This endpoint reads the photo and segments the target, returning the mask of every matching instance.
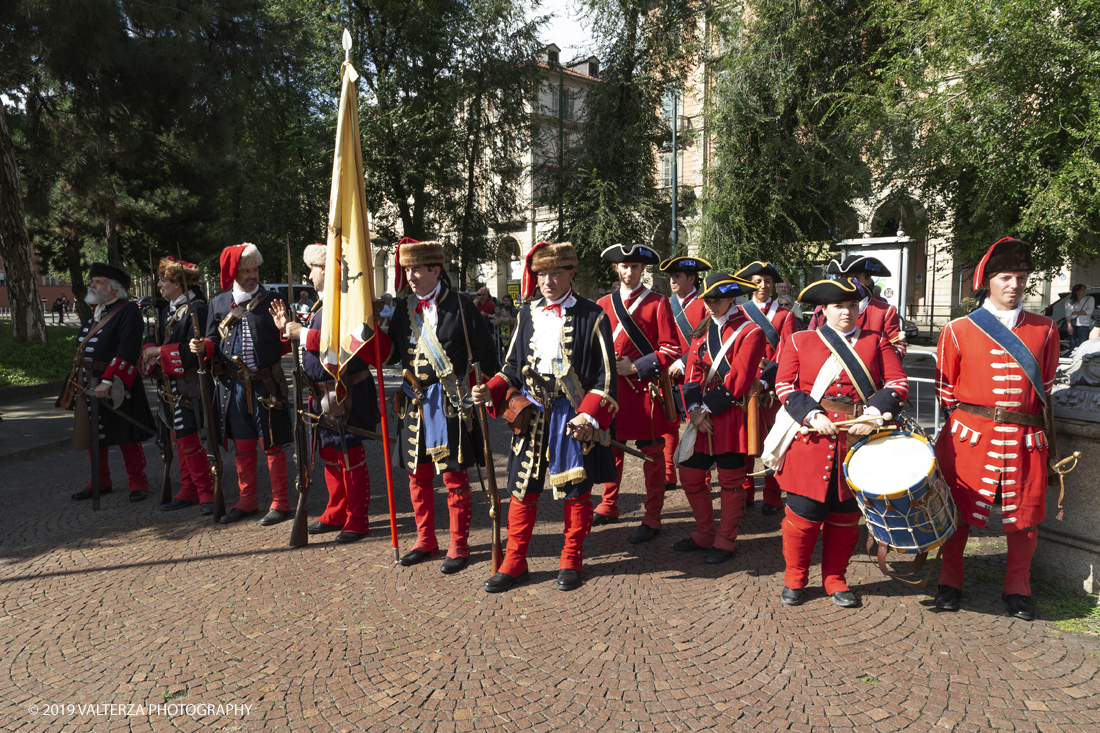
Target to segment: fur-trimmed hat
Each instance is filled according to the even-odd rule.
[[[157,268],[157,276],[173,282],[180,282],[185,276],[187,286],[199,283],[200,269],[198,265],[184,261],[178,260],[170,256],[160,258]]]
[[[559,268],[567,269],[576,267],[579,263],[575,248],[570,242],[554,243],[540,241],[529,251],[526,257],[521,286],[521,293],[524,300],[530,299],[537,285],[537,273]]]
[[[778,271],[772,263],[765,261],[754,261],[734,274],[738,277],[750,281],[754,275],[771,276],[774,284],[785,282]]]
[[[89,280],[96,277],[103,277],[117,282],[124,288],[129,289],[131,282],[130,274],[121,269],[105,263],[97,263],[91,265],[89,273]]]
[[[804,288],[798,296],[797,300],[802,303],[814,306],[857,301],[862,300],[865,296],[865,292],[858,284],[854,278],[844,277],[845,278],[820,280],[810,284]]]
[[[734,298],[743,294],[751,294],[757,287],[751,282],[725,272],[716,272],[707,276],[701,289],[698,298],[709,300],[728,298]]]
[[[879,259],[869,256],[855,254],[847,256],[842,263],[834,259],[830,261],[827,270],[827,274],[842,277],[846,277],[861,273],[879,277],[889,277],[891,273]]]
[[[973,289],[977,290],[983,287],[986,280],[999,272],[1025,271],[1031,272],[1034,267],[1030,244],[1011,237],[1005,237],[994,243],[987,251],[975,269],[973,279]]]
[[[303,254],[303,260],[308,267],[318,266],[322,268],[326,266],[327,258],[327,245],[322,243],[314,243],[306,247]]]
[[[660,263],[660,258],[652,248],[641,244],[626,245],[620,244],[615,244],[606,248],[601,254],[602,258],[612,263],[640,263],[644,265],[656,265]]]
[[[249,269],[258,268],[263,262],[263,258],[256,245],[249,243],[243,243],[239,245],[233,245],[225,248],[220,257],[220,285],[223,290],[231,290],[237,273],[241,269]]]
[[[661,272],[670,273],[682,272],[690,274],[695,273],[697,274],[712,269],[712,264],[702,258],[696,257],[685,256],[679,257],[669,258],[661,262],[659,268]]]
[[[443,244],[437,241],[418,242],[407,238],[402,240],[403,244],[399,243],[398,252],[398,267],[407,267],[435,265],[442,266],[445,260],[445,253]]]

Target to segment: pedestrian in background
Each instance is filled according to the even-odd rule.
[[[1095,301],[1093,297],[1088,295],[1086,286],[1079,283],[1073,287],[1069,305],[1070,312],[1067,324],[1071,341],[1071,347],[1075,348],[1088,339],[1090,330],[1093,325],[1093,314],[1095,310]]]

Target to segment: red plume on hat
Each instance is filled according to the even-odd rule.
[[[220,283],[222,290],[231,290],[238,270],[242,268],[249,269],[260,266],[264,260],[255,244],[247,243],[238,245],[233,245],[225,248],[220,257]]]
[[[537,276],[532,267],[533,258],[536,252],[542,248],[549,246],[551,243],[544,241],[539,241],[528,253],[525,259],[525,264],[521,281],[521,294],[524,301],[529,300],[537,284]]]
[[[973,276],[973,290],[980,290],[984,285],[985,279],[994,275],[999,272],[1014,271],[1024,271],[1031,272],[1034,268],[1030,244],[1012,237],[1004,237],[993,244],[987,251],[975,269]]]
[[[395,249],[394,261],[395,267],[394,290],[395,294],[399,293],[406,288],[408,282],[401,261],[400,254],[401,246],[405,244],[415,244],[419,241],[408,237],[404,237],[398,243]]]

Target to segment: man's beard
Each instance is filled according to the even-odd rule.
[[[84,300],[86,304],[95,306],[100,304],[102,301],[102,297],[99,290],[95,288],[89,288],[86,293]]]

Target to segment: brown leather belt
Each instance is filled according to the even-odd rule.
[[[105,371],[109,365],[107,362],[93,361],[86,359],[82,359],[81,366],[85,369],[96,371]]]
[[[273,364],[254,371],[248,372],[244,370],[232,368],[219,361],[215,361],[213,367],[214,374],[220,376],[227,375],[239,381],[246,382],[264,381],[272,377],[273,373]]]
[[[839,402],[827,399],[822,399],[819,403],[824,410],[839,413],[853,417],[857,415],[857,409],[863,403],[855,402],[848,403],[844,402]]]
[[[1042,426],[1044,417],[1040,414],[1025,413],[1011,410],[1001,407],[991,407],[959,402],[958,409],[965,413],[994,420],[995,422],[1036,427]]]
[[[367,370],[363,370],[355,373],[348,377],[339,380],[346,388],[350,388],[364,381],[371,373]],[[326,391],[331,391],[336,389],[336,380],[317,382],[318,387]]]

